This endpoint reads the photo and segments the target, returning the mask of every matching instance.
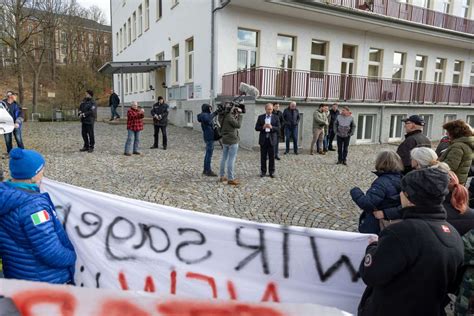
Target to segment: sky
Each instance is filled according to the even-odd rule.
[[[78,3],[87,8],[93,5],[97,5],[98,6],[103,10],[107,23],[108,24],[110,24],[110,0],[78,0]]]

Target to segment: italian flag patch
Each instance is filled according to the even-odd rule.
[[[31,216],[33,223],[35,226],[46,222],[50,220],[50,217],[47,211],[45,210],[43,210],[36,213],[31,215]]]

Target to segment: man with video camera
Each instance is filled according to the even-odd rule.
[[[230,185],[238,185],[239,181],[235,177],[234,168],[240,140],[238,130],[241,126],[243,115],[241,114],[245,113],[245,107],[243,104],[236,102],[230,102],[225,104],[225,106],[218,109],[219,113],[218,119],[221,127],[221,131],[223,148],[223,153],[220,165],[219,182],[226,182]],[[225,170],[227,164],[227,177],[225,177]]]

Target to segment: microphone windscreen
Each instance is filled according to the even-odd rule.
[[[239,87],[239,91],[242,93],[243,93],[248,96],[251,96],[256,98],[260,95],[259,90],[255,87],[251,85],[241,82]]]

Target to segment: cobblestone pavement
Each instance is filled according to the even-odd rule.
[[[42,152],[47,160],[46,176],[52,179],[95,190],[186,209],[263,222],[354,231],[360,212],[350,198],[349,190],[356,185],[366,190],[375,177],[372,172],[376,153],[383,149],[397,149],[390,145],[351,146],[349,150],[348,166],[336,165],[336,152],[330,152],[326,156],[302,154],[298,155],[281,155],[282,160],[276,162],[277,179],[259,177],[260,159],[259,152],[240,149],[237,157],[236,174],[242,185],[235,187],[219,183],[216,179],[202,176],[204,145],[200,132],[169,126],[168,151],[148,149],[152,143],[153,126],[147,124],[141,136],[141,156],[127,157],[123,155],[126,132],[125,125],[96,124],[96,150],[93,154],[79,152],[82,142],[79,123],[28,123],[24,130],[24,139],[26,146]],[[217,173],[222,151],[217,145],[213,159],[213,168]],[[3,169],[7,170],[7,160],[2,160]]]

